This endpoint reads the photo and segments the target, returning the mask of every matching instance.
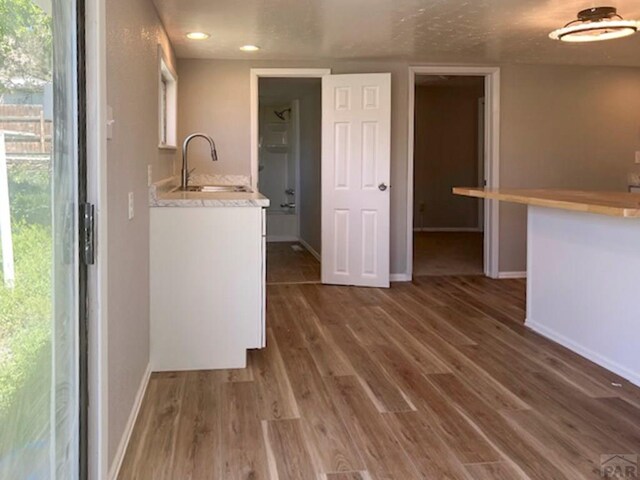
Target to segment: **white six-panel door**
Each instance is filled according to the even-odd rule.
[[[375,74],[326,75],[322,79],[322,282],[332,284],[389,287],[390,197],[390,95],[391,77],[389,73]]]

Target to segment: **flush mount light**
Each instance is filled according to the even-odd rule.
[[[247,52],[254,52],[260,50],[260,47],[255,45],[253,45],[247,44],[249,45],[244,45],[240,47],[240,50]]]
[[[624,20],[617,12],[616,8],[612,7],[597,7],[586,9],[579,12],[576,20],[570,22],[562,28],[556,30],[548,34],[550,38],[567,42],[588,42],[606,40],[624,37],[631,35],[637,32],[639,27],[639,22],[631,20]]]
[[[186,34],[186,37],[191,40],[204,40],[209,38],[210,36],[209,34],[202,32],[190,32]]]

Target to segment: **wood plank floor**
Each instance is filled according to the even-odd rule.
[[[640,388],[524,328],[525,283],[519,280],[491,280],[481,277],[421,277],[410,284],[395,284],[389,290],[307,285],[272,285],[268,291],[268,349],[249,352],[249,368],[239,371],[208,371],[153,374],[120,473],[119,479],[213,479],[327,480],[426,479],[599,479],[601,454],[640,454]]]
[[[319,283],[321,276],[321,269],[320,262],[305,248],[299,242],[269,242],[267,245],[267,285],[274,285],[288,283]]]
[[[415,276],[471,275],[483,275],[484,234],[480,232],[413,232],[413,272]]]

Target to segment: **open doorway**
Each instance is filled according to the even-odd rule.
[[[414,246],[413,275],[482,275],[484,271],[483,247],[484,243],[484,205],[481,200],[453,195],[452,190],[453,186],[482,186],[484,182],[484,112],[485,78],[478,76],[417,75],[415,85],[414,149],[414,209],[413,226]]]
[[[500,70],[494,67],[438,66],[419,67],[409,67],[409,117],[407,223],[407,281],[414,275],[449,275],[480,274],[499,279],[499,207],[497,202],[490,200],[472,200],[468,203],[451,193],[454,186],[472,186],[490,188],[499,188]]]
[[[321,78],[260,78],[258,82],[258,185],[261,192],[271,200],[266,213],[267,252],[267,284],[320,282],[321,220],[321,167]]]

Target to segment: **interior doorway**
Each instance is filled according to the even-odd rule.
[[[408,277],[426,275],[484,275],[498,278],[498,206],[493,202],[455,196],[452,192],[453,187],[460,186],[497,188],[498,184],[499,70],[491,67],[411,67],[410,72],[410,103],[408,230]]]
[[[388,287],[390,276],[389,268],[390,252],[390,195],[391,73],[331,74],[330,69],[250,69],[251,153],[251,181],[254,189],[259,189],[260,137],[260,80],[265,79],[320,78],[321,91],[320,126],[320,151],[319,174],[314,180],[320,182],[319,199],[320,221],[311,225],[320,232],[319,251],[301,235],[300,244],[319,259],[322,254],[321,282],[325,284]],[[303,174],[296,205],[300,204],[300,231],[304,223],[304,198],[308,197]]]
[[[258,189],[271,200],[266,214],[267,254],[267,283],[320,283],[321,219],[320,173],[321,153],[321,78],[271,78],[258,79]]]
[[[415,84],[414,151],[414,211],[413,226],[414,246],[413,271],[415,276],[430,275],[482,275],[484,271],[483,247],[484,241],[483,202],[477,199],[452,195],[453,186],[482,186],[484,182],[484,76],[417,75]]]

